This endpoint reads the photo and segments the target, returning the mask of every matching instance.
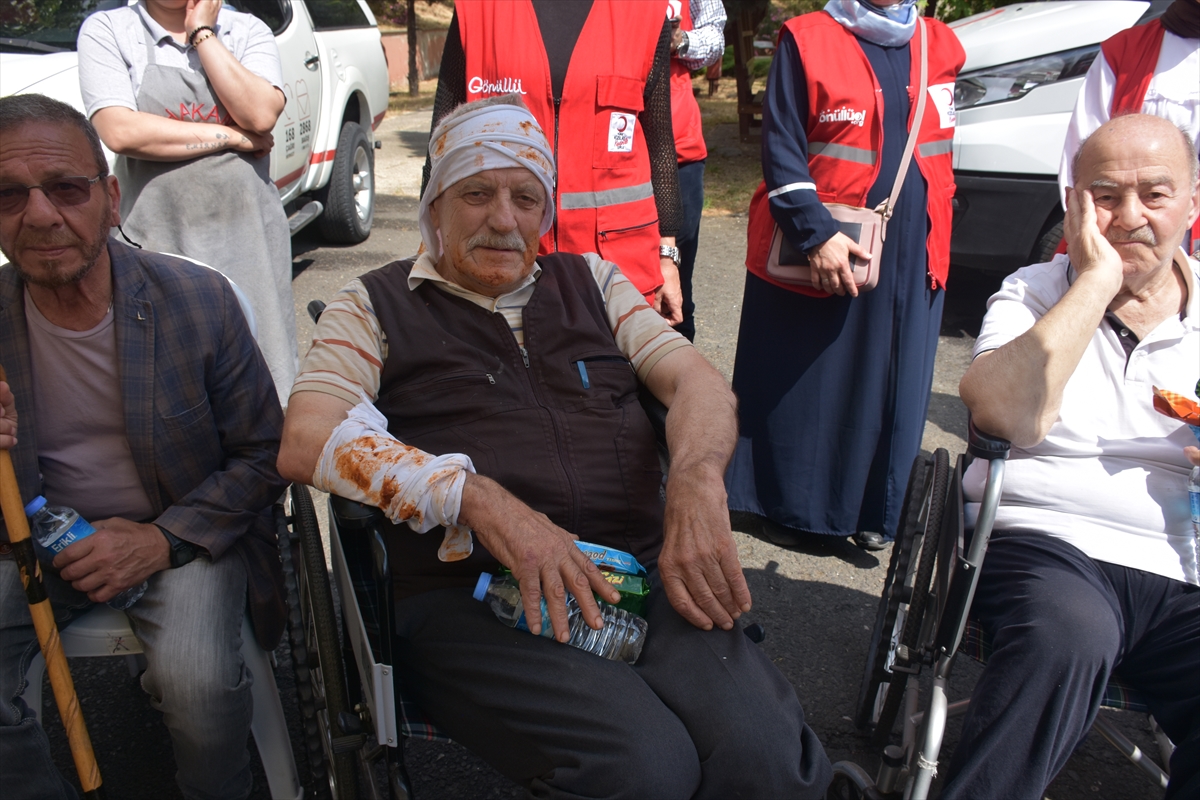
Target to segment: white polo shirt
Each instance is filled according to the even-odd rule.
[[[1152,385],[1192,397],[1200,371],[1200,295],[1197,291],[1197,261],[1186,259],[1187,302],[1184,317],[1172,314],[1139,342],[1127,358],[1120,335],[1107,320],[1099,325],[1064,391],[1061,413],[1044,440],[1030,449],[1012,447],[995,526],[997,530],[1040,532],[1063,539],[1095,559],[1197,584],[1196,540],[1190,519],[1186,486],[1190,466],[1182,449],[1197,442],[1188,427],[1153,410]],[[1026,267],[1009,276],[990,301],[973,355],[1000,348],[1030,329],[1066,292],[1075,276],[1066,255],[1058,255],[1050,262]],[[966,498],[977,502],[982,495],[986,464],[976,459],[963,479]],[[1186,263],[1181,249],[1175,263]]]

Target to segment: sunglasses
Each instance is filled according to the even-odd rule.
[[[60,208],[81,205],[90,199],[92,186],[104,177],[99,175],[90,179],[81,176],[61,177],[53,179],[42,184],[26,185],[15,183],[0,183],[0,214],[17,214],[24,210],[32,189],[40,189],[53,205]]]

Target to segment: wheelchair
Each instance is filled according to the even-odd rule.
[[[330,494],[328,504],[329,562],[308,488],[294,484],[289,491],[292,524],[287,545],[281,540],[289,610],[288,625],[315,797],[336,800],[356,800],[362,787],[370,800],[411,800],[413,788],[404,762],[404,738],[447,743],[452,739],[428,720],[417,706],[405,699],[394,670],[392,582],[383,532],[386,519],[382,510]],[[666,446],[666,407],[643,386],[638,396],[654,431],[664,477],[671,461]],[[315,299],[306,308],[315,323],[326,305]],[[745,629],[752,641],[761,642],[765,634],[760,624]],[[378,772],[383,772],[388,794],[380,794]],[[340,615],[334,603],[335,591],[340,604]]]
[[[407,800],[413,795],[404,762],[404,737],[447,742],[451,739],[426,720],[416,707],[404,702],[395,675],[392,637],[385,632],[393,630],[391,579],[382,528],[386,520],[381,510],[335,496],[329,496],[329,570],[313,503],[306,487],[295,485],[289,490],[295,523],[284,556],[284,573],[289,595],[289,628],[314,796],[342,800],[354,800],[364,787],[365,797]],[[387,795],[379,793],[378,771],[386,775]],[[340,614],[334,604],[334,588],[340,602]]]
[[[984,662],[991,646],[981,628],[968,617],[999,503],[1010,443],[981,433],[968,421],[968,453],[959,457],[953,470],[944,448],[916,459],[910,474],[897,533],[871,639],[854,720],[857,727],[871,733],[873,746],[882,748],[880,770],[874,779],[859,765],[845,760],[834,764],[834,779],[827,793],[828,800],[877,800],[884,798],[926,800],[936,771],[947,719],[966,713],[970,699],[949,703],[946,686],[959,651]],[[1104,737],[1164,789],[1168,774],[1107,720],[1099,716],[1093,725]],[[989,465],[981,503],[964,504],[961,481],[967,465],[977,457]],[[1135,690],[1111,679],[1102,705],[1111,708],[1148,712]],[[1150,718],[1164,763],[1168,762],[1173,745]],[[922,709],[922,669],[932,671],[929,694]],[[900,745],[890,743],[897,716],[903,714]]]

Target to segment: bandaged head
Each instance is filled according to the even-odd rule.
[[[483,171],[519,167],[526,168],[538,178],[546,191],[546,203],[538,235],[544,235],[551,229],[554,213],[554,166],[553,153],[539,124],[516,93],[463,104],[446,117],[435,129],[429,143],[431,170],[429,180],[419,206],[418,219],[424,245],[434,259],[441,258],[441,243],[430,212],[430,205],[445,191],[458,182]]]

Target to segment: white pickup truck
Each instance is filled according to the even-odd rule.
[[[315,219],[323,237],[331,242],[356,243],[367,239],[372,225],[374,201],[374,148],[379,146],[373,132],[385,114],[389,101],[387,64],[375,18],[364,0],[226,0],[227,6],[259,16],[274,32],[281,56],[286,106],[275,127],[270,171],[287,210],[293,234]],[[130,0],[70,0],[10,4],[6,10],[0,10],[0,95],[37,92],[62,100],[83,111],[79,85],[76,40],[80,25],[90,13],[130,4]]]

